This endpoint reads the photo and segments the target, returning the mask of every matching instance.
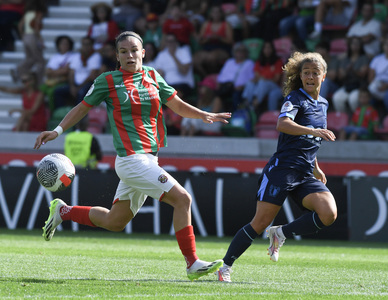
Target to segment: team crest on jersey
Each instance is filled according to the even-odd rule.
[[[279,187],[272,185],[271,185],[269,189],[269,195],[272,197],[276,197],[280,191],[280,187]]]
[[[166,175],[162,174],[158,177],[158,181],[162,183],[166,183],[168,181],[168,177]]]
[[[291,111],[293,108],[293,106],[291,102],[290,101],[286,101],[282,106],[281,111],[281,113],[283,113]]]
[[[94,82],[89,89],[86,95],[87,97],[88,95],[89,97],[90,93],[91,95],[94,89]]]

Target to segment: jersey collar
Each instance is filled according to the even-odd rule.
[[[300,91],[307,97],[308,97],[309,100],[313,101],[313,103],[316,103],[320,100],[316,100],[311,97],[303,88],[299,88]],[[318,98],[320,97],[319,95]]]

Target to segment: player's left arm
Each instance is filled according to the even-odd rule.
[[[207,112],[199,109],[183,101],[179,96],[175,95],[173,99],[170,100],[165,104],[176,113],[181,116],[186,118],[201,119],[206,123],[211,123],[219,121],[226,124],[228,123],[227,119],[231,118],[231,113],[227,112],[215,113]]]
[[[318,164],[317,158],[315,158],[315,164],[313,172],[313,174],[315,177],[317,179],[321,181],[325,184],[327,183],[327,179],[324,173],[320,168]]]

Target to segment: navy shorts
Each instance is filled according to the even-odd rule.
[[[286,168],[268,164],[263,170],[263,172],[259,179],[257,196],[257,200],[266,202],[281,206],[282,206],[287,196],[289,196],[301,209],[305,209],[302,204],[303,198],[312,193],[323,192],[330,192],[326,185],[317,179],[311,174],[305,173],[293,168]]]

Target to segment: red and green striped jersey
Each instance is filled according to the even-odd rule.
[[[162,110],[162,104],[166,104],[170,100],[176,95],[175,89],[169,86],[156,70],[150,67],[143,66],[142,71],[133,73],[128,72],[122,69],[101,74],[96,79],[83,100],[83,104],[92,107],[100,104],[105,101],[114,144],[118,156],[122,157],[138,153],[146,153],[158,151],[160,147],[167,147],[166,128]]]

